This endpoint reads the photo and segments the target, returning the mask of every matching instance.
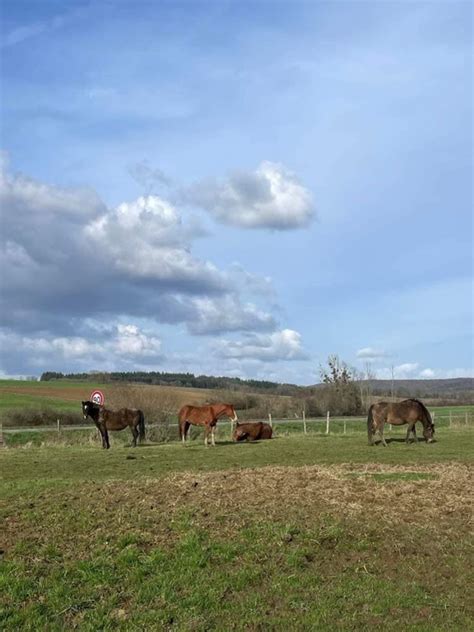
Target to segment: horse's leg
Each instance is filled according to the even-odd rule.
[[[409,424],[408,424],[406,436],[405,442],[408,444],[410,441],[410,435],[412,431],[412,426]]]
[[[206,423],[204,428],[205,432],[204,443],[207,448],[208,445],[208,441],[209,431],[210,429],[208,425]]]
[[[133,436],[132,445],[134,447],[136,447],[139,434],[137,427],[133,426],[131,426],[131,431]]]
[[[215,446],[215,430],[216,426],[212,426],[211,431],[211,440],[212,446]]]
[[[105,449],[107,448],[107,443],[105,437],[106,430],[105,429],[101,424],[97,423],[96,425],[99,432],[101,436],[102,444],[102,448]]]
[[[188,440],[188,431],[190,427],[191,423],[186,420],[184,420],[179,422],[179,427],[180,437],[183,445],[185,445]]]
[[[417,423],[413,424],[412,429],[413,434],[415,443],[418,443],[418,440],[416,432],[416,424]]]
[[[108,449],[110,449],[110,444],[109,439],[108,432],[106,427],[104,427],[103,432],[103,448]]]
[[[384,424],[382,424],[379,429],[379,433],[383,446],[387,447],[387,444],[385,440],[383,432],[384,432]]]

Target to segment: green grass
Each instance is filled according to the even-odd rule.
[[[473,617],[466,601],[471,549],[464,498],[452,514],[443,503],[430,518],[434,503],[450,502],[466,492],[463,486],[456,494],[457,473],[443,479],[445,469],[459,468],[459,480],[465,482],[465,467],[473,463],[473,433],[468,429],[440,429],[438,443],[409,445],[393,440],[388,448],[367,446],[363,434],[323,436],[295,434],[260,443],[232,444],[226,442],[207,448],[197,441],[186,447],[177,444],[149,445],[134,449],[123,447],[116,434],[112,450],[104,451],[96,445],[15,448],[0,450],[3,560],[0,565],[0,629],[5,630],[272,630],[400,630],[472,630]],[[406,518],[397,516],[407,502],[414,503]],[[345,468],[334,480],[331,468],[340,463]],[[426,503],[426,510],[417,513],[417,503]],[[304,466],[323,468],[309,471]]]
[[[50,408],[60,411],[64,410],[73,412],[80,409],[80,401],[77,403],[56,398],[17,393],[2,393],[0,401],[0,411],[4,411],[8,414],[8,411],[29,408]]]
[[[143,476],[159,476],[177,471],[206,471],[278,465],[289,466],[299,466],[315,464],[360,463],[400,464],[405,465],[439,463],[454,461],[466,463],[472,461],[474,452],[474,433],[469,430],[452,429],[439,432],[437,443],[429,444],[421,441],[406,446],[401,435],[393,438],[387,449],[379,445],[369,447],[363,435],[293,435],[262,442],[233,444],[227,441],[208,448],[197,440],[184,447],[179,443],[146,445],[134,449],[126,447],[129,436],[127,431],[112,434],[113,448],[107,451],[101,450],[98,437],[95,446],[78,446],[67,449],[62,446],[37,448],[0,450],[0,462],[5,491],[11,485],[13,494],[17,485],[27,486],[44,485],[45,481],[68,481],[120,479],[138,479]],[[66,436],[74,436],[82,431],[68,431]],[[22,433],[30,437],[48,433]],[[86,433],[93,439],[95,431]]]
[[[16,410],[28,408],[53,408],[59,411],[77,411],[80,404],[81,399],[86,396],[92,390],[96,388],[105,388],[104,386],[94,383],[67,381],[62,380],[48,382],[32,381],[6,380],[0,380],[0,413],[7,415],[9,410]],[[65,389],[77,391],[77,402],[68,400],[64,398]],[[54,391],[54,395],[44,395],[45,388],[49,391]],[[38,392],[34,394],[25,391],[30,389]],[[9,391],[14,388],[14,392]]]
[[[6,598],[20,608],[7,611],[4,624],[8,629],[59,630],[75,626],[90,630],[104,629],[187,630],[261,630],[408,629],[423,630],[442,629],[468,629],[472,621],[462,606],[462,600],[446,591],[425,584],[412,567],[414,560],[400,559],[398,570],[392,576],[382,573],[382,562],[369,561],[360,548],[359,533],[356,525],[323,517],[309,528],[295,528],[267,523],[249,526],[230,541],[193,526],[189,515],[178,516],[173,547],[159,546],[148,549],[142,537],[131,535],[106,546],[102,543],[95,546],[94,557],[78,560],[64,559],[60,547],[54,546],[34,552],[35,561],[28,570],[22,563],[7,563]],[[386,555],[388,546],[375,537],[373,544]],[[51,564],[63,566],[61,572],[51,572]],[[453,546],[444,556],[453,556],[459,551]],[[340,562],[348,559],[341,570]]]

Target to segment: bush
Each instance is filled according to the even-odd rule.
[[[85,423],[81,412],[72,412],[61,410],[57,410],[53,408],[25,408],[11,411],[6,411],[3,415],[3,424],[7,427],[38,427],[55,425],[60,418],[60,426],[71,425],[80,425]]]

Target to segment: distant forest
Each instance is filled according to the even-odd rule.
[[[50,371],[42,374],[40,380],[47,381],[62,379],[85,381],[93,380],[103,383],[115,382],[138,383],[192,388],[238,390],[244,391],[253,390],[269,392],[284,395],[293,395],[301,388],[296,385],[288,384],[282,384],[275,382],[251,379],[247,380],[230,377],[218,377],[202,375],[197,376],[191,373],[143,372],[95,372],[62,374],[64,373]]]
[[[316,395],[326,385],[320,384],[305,387],[292,384],[288,384],[262,380],[242,379],[235,377],[220,377],[200,375],[189,373],[147,372],[142,371],[132,372],[102,372],[96,371],[84,373],[74,373],[64,374],[60,372],[47,371],[41,375],[41,381],[59,380],[94,381],[98,383],[141,383],[145,384],[207,389],[219,389],[246,392],[250,391],[277,395],[300,396]],[[454,379],[393,380],[375,380],[356,382],[361,388],[376,396],[388,396],[392,394],[396,397],[414,397],[447,398],[451,400],[466,403],[474,403],[474,383],[472,378],[452,378]]]

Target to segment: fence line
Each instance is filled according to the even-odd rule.
[[[329,410],[325,417],[317,417],[309,418],[304,415],[302,418],[274,418],[269,414],[268,419],[272,426],[300,425],[306,435],[311,424],[322,424],[321,432],[329,434],[334,424],[342,424],[344,435],[348,431],[353,424],[360,423],[360,428],[364,428],[367,420],[366,416],[341,417],[331,417]],[[95,426],[91,424],[71,425],[61,425],[60,419],[57,419],[56,424],[48,426],[20,427],[7,427],[3,426],[3,435],[18,432],[54,431],[59,432],[70,430],[94,430]],[[449,414],[436,416],[436,423],[446,420],[448,428],[468,426],[474,424],[474,413],[469,412],[461,413],[457,415],[450,412]],[[147,428],[179,427],[177,423],[168,423],[152,422],[145,424]],[[230,426],[232,431],[234,427],[234,421],[219,420],[218,426]],[[0,446],[2,439],[2,424],[0,424]],[[256,422],[261,420],[254,419],[246,421],[248,423]]]

